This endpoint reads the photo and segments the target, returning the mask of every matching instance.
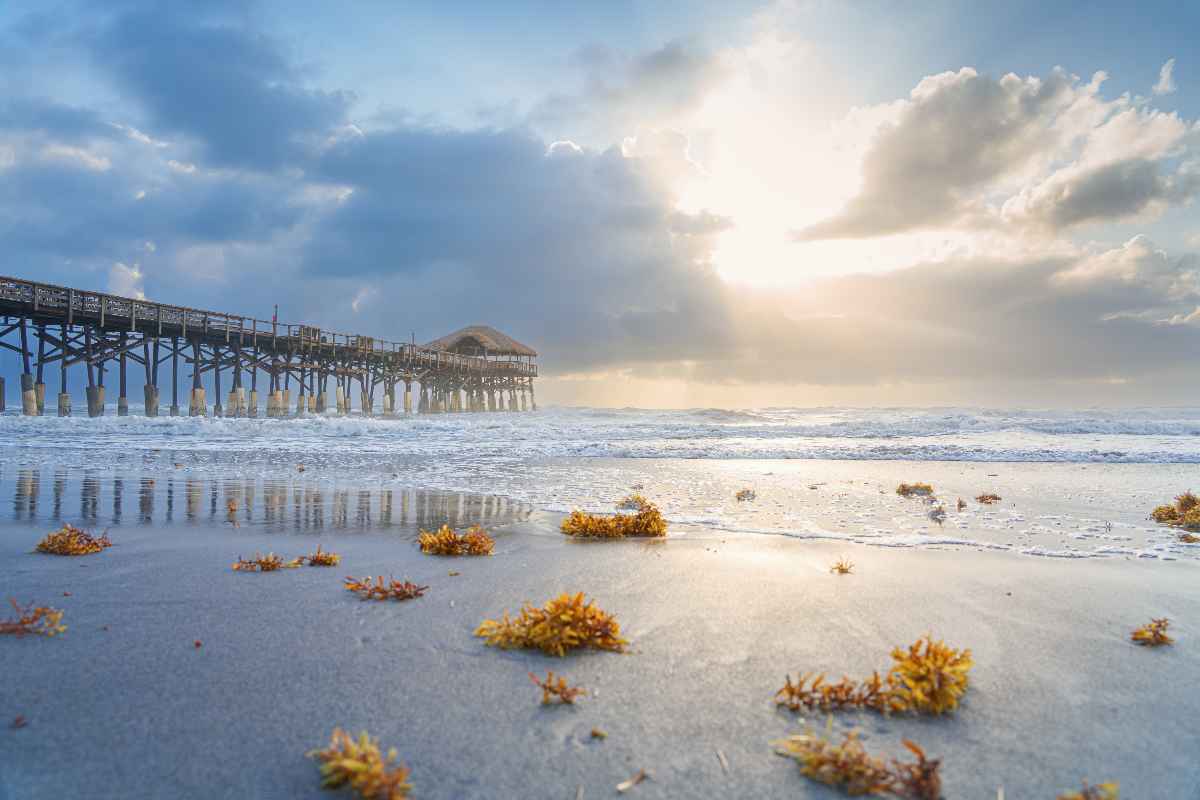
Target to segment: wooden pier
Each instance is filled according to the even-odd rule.
[[[0,276],[0,348],[19,355],[22,411],[26,416],[44,414],[46,368],[59,373],[58,416],[71,415],[70,367],[83,367],[89,416],[105,414],[105,374],[116,370],[118,415],[128,414],[129,362],[139,365],[144,376],[143,395],[146,416],[159,415],[162,383],[169,384],[171,416],[180,415],[180,377],[187,381],[187,413],[192,416],[257,417],[260,408],[259,385],[262,372],[267,417],[352,412],[355,402],[363,415],[537,410],[533,382],[537,374],[536,351],[487,326],[469,326],[425,345],[387,341],[370,337],[165,304]],[[208,373],[215,397],[209,407],[205,378]],[[4,411],[4,376],[0,373],[0,411]],[[403,383],[402,402],[396,390]]]

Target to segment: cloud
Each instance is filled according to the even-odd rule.
[[[556,139],[564,138],[603,147],[643,128],[668,127],[687,116],[728,74],[720,55],[691,40],[675,40],[649,52],[635,55],[623,55],[604,48],[585,48],[572,59],[572,65],[583,71],[583,84],[576,92],[552,94],[534,106],[528,116],[528,123],[537,130]]]
[[[1171,58],[1163,64],[1160,69],[1159,78],[1152,90],[1154,95],[1163,95],[1170,94],[1176,91],[1176,85],[1173,78],[1173,72],[1175,64],[1175,59]]]
[[[156,134],[169,133],[195,141],[203,158],[214,165],[273,170],[298,158],[319,143],[319,139],[343,119],[354,98],[350,92],[317,90],[303,86],[300,71],[290,62],[281,44],[271,37],[226,21],[194,21],[184,14],[159,8],[122,13],[90,41],[94,61],[114,76],[139,104]]]
[[[1045,79],[1007,75],[997,80],[966,69],[923,78],[905,102],[891,109],[891,119],[881,125],[862,158],[862,188],[838,214],[797,231],[798,240],[874,237],[921,229],[1031,227],[1050,233],[1076,225],[1124,219],[1189,200],[1197,189],[1192,165],[1177,166],[1170,159],[1193,152],[1188,138],[1190,125],[1176,115],[1134,106],[1127,96],[1105,101],[1098,92],[1106,75],[1099,73],[1087,84],[1057,68]]]

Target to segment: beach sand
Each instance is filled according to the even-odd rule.
[[[653,776],[630,791],[629,797],[833,797],[834,793],[801,777],[796,763],[773,754],[771,741],[804,728],[805,720],[772,702],[787,673],[813,671],[860,676],[889,667],[891,650],[928,632],[974,654],[970,691],[957,713],[937,718],[835,713],[835,733],[857,726],[874,753],[899,757],[906,737],[942,762],[948,798],[1046,797],[1088,781],[1119,780],[1129,798],[1200,798],[1196,677],[1200,672],[1200,568],[1193,560],[1040,558],[986,550],[873,547],[851,542],[694,530],[666,541],[576,542],[557,534],[558,515],[540,512],[498,526],[494,557],[449,559],[420,555],[411,531],[280,535],[278,526],[128,525],[111,531],[116,546],[96,556],[64,559],[30,553],[50,525],[16,521],[0,527],[4,595],[64,609],[69,630],[61,636],[0,639],[0,798],[322,798],[317,767],[304,753],[326,743],[333,726],[369,731],[411,767],[415,797],[575,798],[616,796],[615,786],[644,768]],[[480,621],[563,592],[583,591],[618,618],[631,645],[629,654],[585,653],[559,659],[489,648],[471,634]],[[234,557],[272,549],[288,558],[311,551],[318,541],[343,556],[342,566],[245,575],[229,569]],[[425,597],[405,603],[362,602],[340,587],[344,575],[389,574],[431,586]],[[543,707],[526,673],[551,669],[590,690],[574,707]],[[1162,615],[1171,618],[1176,646],[1144,650],[1127,639],[1132,628]],[[856,563],[851,575],[830,575],[829,566],[840,555]],[[826,717],[812,713],[806,723],[822,729]],[[19,714],[29,722],[20,730],[6,727]]]

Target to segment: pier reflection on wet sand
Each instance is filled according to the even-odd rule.
[[[493,526],[528,518],[532,508],[504,497],[387,486],[362,487],[298,475],[284,479],[256,478],[217,479],[180,473],[156,476],[85,471],[73,474],[63,467],[45,471],[35,466],[0,475],[0,492],[7,494],[11,483],[13,522],[68,522],[86,527],[115,527],[132,524],[212,523],[237,527],[254,526],[294,532],[414,530],[447,524],[456,528],[478,524]],[[136,513],[129,507],[136,494]]]

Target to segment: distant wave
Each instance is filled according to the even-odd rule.
[[[89,419],[85,416],[28,418],[12,411],[0,415],[0,447],[136,452],[163,449],[242,453],[252,461],[258,454],[322,452],[349,439],[359,457],[380,453],[414,459],[437,458],[455,462],[522,463],[551,458],[816,459],[1166,463],[1200,463],[1200,409],[1149,409],[1064,411],[945,408],[931,409],[715,409],[666,410],[553,408],[530,414],[461,414],[386,419],[355,416],[280,420],[262,419],[144,418],[135,406],[130,416]]]

